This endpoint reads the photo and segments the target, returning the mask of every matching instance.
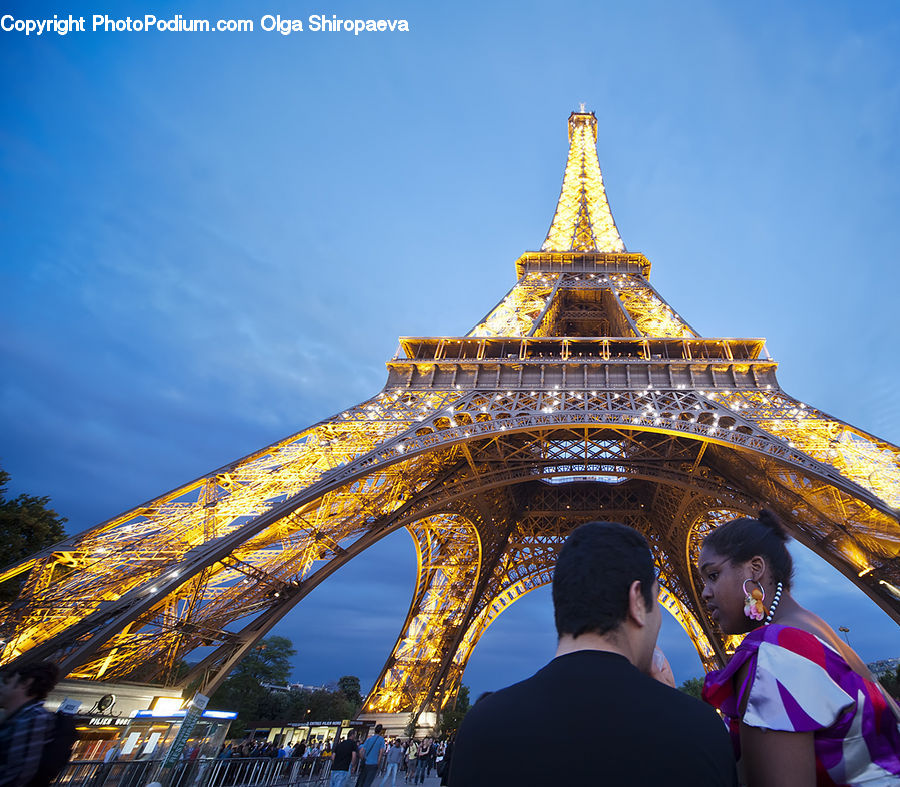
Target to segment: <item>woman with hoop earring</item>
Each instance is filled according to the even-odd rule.
[[[713,619],[724,634],[747,634],[725,668],[707,675],[702,698],[722,712],[731,732],[742,783],[752,787],[810,787],[814,785],[900,785],[900,710],[874,678],[856,653],[818,616],[801,606],[791,595],[793,563],[786,546],[788,535],[773,513],[762,510],[758,519],[740,518],[720,526],[706,537],[700,554],[699,570],[704,583],[702,597]]]

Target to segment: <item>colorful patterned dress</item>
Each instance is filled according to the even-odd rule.
[[[810,633],[793,627],[773,624],[759,627],[747,635],[725,669],[707,674],[702,697],[725,715],[739,759],[740,706],[746,696],[746,707],[742,721],[749,726],[789,732],[813,732],[818,785],[900,785],[900,733],[898,722],[879,685],[866,680],[854,672],[839,652]],[[748,675],[736,694],[733,679],[744,664],[749,664]]]

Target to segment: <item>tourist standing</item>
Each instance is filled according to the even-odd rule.
[[[417,772],[415,784],[423,784],[428,771],[430,770],[433,753],[433,746],[430,738],[426,737],[423,741],[419,748]]]
[[[338,742],[333,749],[333,759],[332,763],[330,787],[344,787],[348,782],[350,774],[357,772],[358,754],[358,746],[356,742],[356,731],[352,729],[348,731],[346,740]]]
[[[448,787],[449,781],[453,751],[454,739],[452,736],[444,743],[443,750],[443,759],[441,765],[438,769],[440,778],[440,783],[442,787]]]
[[[381,724],[376,724],[373,734],[368,737],[359,749],[359,753],[362,760],[362,776],[358,783],[358,787],[371,787],[384,757],[384,747],[385,741],[382,735],[383,728]]]
[[[395,787],[398,770],[404,756],[404,752],[399,740],[395,739],[392,743],[386,754],[386,768],[385,773],[378,787],[383,787],[390,776],[391,780],[391,787]]]
[[[656,640],[661,623],[661,608],[657,600],[659,589],[652,553],[645,537],[622,524],[593,522],[576,528],[561,548],[553,576],[553,601],[558,640],[556,657],[531,678],[493,693],[476,703],[464,717],[455,739],[449,778],[450,787],[545,787],[552,784],[604,784],[643,787],[673,786],[734,787],[737,783],[735,765],[727,734],[717,714],[699,701],[651,677]],[[548,720],[538,744],[531,735],[521,735],[520,721],[528,718]],[[590,746],[573,746],[572,730],[590,730]]]
[[[410,783],[415,784],[418,765],[419,749],[419,745],[415,739],[411,739],[407,752],[407,770],[406,783]]]
[[[746,634],[725,669],[707,674],[702,697],[721,710],[727,719],[745,782],[750,787],[832,785],[900,785],[900,712],[857,655],[821,618],[803,607],[792,597],[793,560],[786,546],[788,535],[773,513],[762,510],[758,519],[740,518],[719,526],[706,537],[699,558],[699,571],[704,583],[702,598],[724,634]]]

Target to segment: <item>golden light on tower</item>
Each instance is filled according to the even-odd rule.
[[[625,247],[619,235],[608,204],[596,149],[597,137],[597,119],[595,114],[583,111],[571,113],[568,123],[570,146],[562,188],[556,212],[541,251],[625,252]]]

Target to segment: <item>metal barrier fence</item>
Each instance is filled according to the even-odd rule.
[[[305,787],[327,787],[330,775],[331,758],[296,759],[292,758],[232,758],[225,759],[182,761],[167,769],[166,780],[167,787],[291,787],[296,784]],[[69,762],[53,784],[68,787],[142,787],[159,779],[161,760],[144,760],[127,762],[77,761]]]

